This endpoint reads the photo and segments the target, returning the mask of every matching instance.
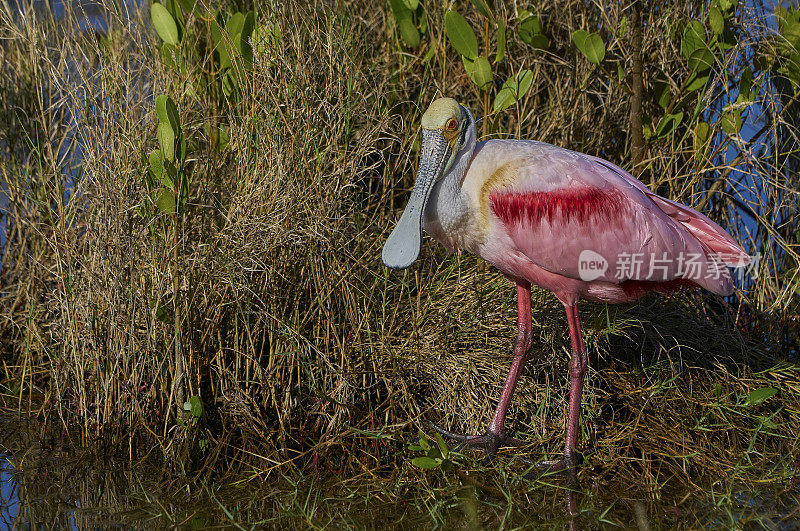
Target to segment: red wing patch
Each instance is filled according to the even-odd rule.
[[[528,192],[524,193],[497,191],[491,192],[490,201],[492,210],[504,224],[537,224],[544,220],[552,224],[557,219],[562,221],[575,220],[579,222],[590,221],[606,221],[619,218],[626,204],[616,192],[590,188],[577,188],[575,189],[566,189],[550,192]]]
[[[690,279],[680,278],[667,281],[626,280],[619,284],[625,294],[631,297],[640,297],[646,293],[652,291],[657,291],[665,293],[686,289],[701,287],[696,283]]]

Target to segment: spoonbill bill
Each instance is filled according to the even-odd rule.
[[[477,142],[476,123],[469,110],[451,98],[436,99],[422,117],[422,149],[417,176],[407,207],[382,249],[383,264],[397,270],[409,267],[419,256],[423,229],[451,252],[460,248],[483,258],[516,284],[518,312],[518,331],[511,368],[492,418],[484,435],[459,435],[437,428],[441,433],[464,442],[465,447],[483,450],[490,460],[501,446],[522,446],[522,442],[506,434],[505,415],[532,344],[531,284],[551,291],[565,307],[572,349],[569,365],[570,393],[563,458],[546,464],[550,470],[572,469],[576,464],[581,402],[587,358],[579,322],[578,301],[584,299],[614,303],[630,302],[653,290],[668,291],[686,287],[701,287],[723,296],[732,293],[733,285],[727,266],[748,265],[750,257],[718,224],[691,208],[656,195],[626,171],[605,160],[536,141],[522,140],[492,140]]]

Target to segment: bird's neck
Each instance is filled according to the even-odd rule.
[[[459,151],[449,171],[435,184],[426,207],[425,216],[425,230],[451,251],[457,248],[463,248],[463,235],[469,228],[469,220],[474,218],[470,213],[471,205],[462,188],[464,177],[471,161],[476,143],[476,128],[474,120],[469,113],[470,122],[467,128],[464,145]]]

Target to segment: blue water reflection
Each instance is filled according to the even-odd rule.
[[[11,529],[18,526],[17,517],[18,519],[20,502],[18,492],[18,487],[13,474],[15,470],[11,463],[11,455],[0,453],[0,526],[4,529]]]

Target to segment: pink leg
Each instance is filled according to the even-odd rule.
[[[480,436],[471,436],[453,433],[434,425],[434,429],[451,438],[461,441],[466,447],[484,450],[487,455],[487,460],[491,458],[502,444],[514,446],[522,446],[526,443],[506,435],[504,421],[518,380],[525,364],[532,341],[531,302],[530,283],[518,280],[517,285],[518,313],[518,336],[515,344],[513,361],[502,391],[500,399],[486,433]]]
[[[566,307],[572,347],[572,354],[569,364],[570,388],[569,406],[566,430],[566,440],[564,454],[567,459],[573,458],[576,451],[580,430],[581,400],[586,368],[588,363],[587,356],[581,333],[577,305]]]
[[[532,341],[531,296],[529,282],[521,283],[517,282],[518,314],[518,335],[514,349],[514,356],[511,368],[507,376],[501,396],[489,426],[488,431],[505,438],[505,429],[504,422],[516,385],[526,361]]]
[[[525,459],[520,459],[527,463],[536,465],[538,469],[533,471],[526,476],[530,479],[535,479],[548,472],[565,472],[569,474],[574,474],[574,469],[582,457],[576,454],[580,430],[581,399],[585,374],[588,363],[587,356],[581,333],[577,305],[565,306],[570,333],[572,352],[569,364],[570,390],[569,405],[566,429],[566,440],[563,458],[552,461],[545,461],[538,463]]]

